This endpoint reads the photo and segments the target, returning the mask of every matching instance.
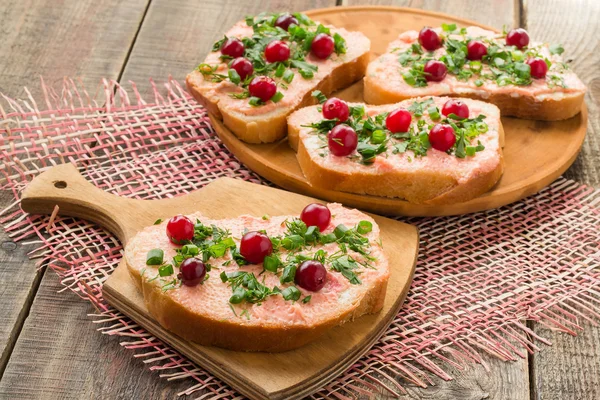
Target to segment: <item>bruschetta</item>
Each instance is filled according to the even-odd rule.
[[[284,137],[287,131],[286,117],[294,110],[314,103],[311,92],[317,89],[327,94],[350,85],[363,77],[369,60],[370,40],[361,33],[323,25],[300,13],[288,14],[264,14],[241,21],[228,31],[223,38],[214,44],[212,51],[196,69],[187,76],[186,82],[189,92],[241,140],[251,143],[265,143],[274,142]]]
[[[306,107],[293,113],[288,120],[289,140],[291,147],[297,150],[297,156],[301,169],[311,185],[332,190],[386,197],[398,197],[417,204],[447,204],[467,201],[484,193],[494,186],[504,171],[503,151],[503,130],[498,107],[482,101],[444,97],[426,97],[413,99],[390,105],[376,106],[345,102],[333,97],[319,106]]]
[[[125,257],[130,274],[143,294],[148,311],[166,329],[184,338],[201,344],[241,351],[281,352],[299,347],[316,339],[331,328],[369,313],[378,312],[383,306],[389,275],[389,267],[379,236],[379,228],[372,218],[357,210],[345,208],[338,204],[315,204],[308,205],[299,215],[253,217],[245,215],[234,219],[213,220],[199,213],[175,217],[148,227],[131,239],[125,251]]]
[[[399,35],[398,39],[390,43],[386,53],[372,61],[368,67],[364,82],[365,102],[372,104],[388,104],[414,97],[427,96],[456,96],[483,100],[494,104],[500,108],[502,115],[529,119],[548,120],[560,120],[572,117],[581,111],[586,87],[562,58],[563,48],[558,45],[551,46],[545,43],[531,42],[525,29],[514,29],[508,32],[498,33],[477,27],[458,28],[454,23],[437,28],[424,27],[421,31],[407,31]]]

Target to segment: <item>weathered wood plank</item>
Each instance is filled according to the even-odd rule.
[[[96,331],[97,327],[86,314],[97,312],[91,305],[70,292],[56,293],[61,287],[54,272],[48,270],[43,279],[31,310],[0,384],[0,398],[5,399],[144,399],[176,398],[176,394],[190,386],[190,381],[175,381],[167,384],[154,372],[145,371],[141,360],[133,358],[133,351],[122,349],[119,338],[103,335]]]
[[[342,0],[342,5],[386,5],[404,7],[410,7],[445,13],[463,18],[471,19],[490,26],[500,29],[505,25],[512,26],[519,23],[518,8],[513,0],[504,0],[500,1],[490,0],[477,1],[459,0],[446,1],[442,0],[371,0],[367,1],[359,0]]]
[[[43,75],[47,83],[59,89],[64,76],[76,77],[81,76],[84,83],[93,92],[101,77],[118,77],[146,7],[148,0],[138,0],[127,2],[116,0],[71,0],[55,3],[39,1],[4,0],[0,9],[2,39],[0,45],[0,91],[14,98],[25,97],[23,86],[27,85],[35,98],[39,99],[42,94],[38,76]],[[40,278],[33,261],[29,261],[26,255],[34,246],[14,245],[2,231],[0,241],[3,245],[0,254],[0,355],[0,377],[4,368],[38,285]],[[6,207],[14,200],[10,192],[0,192],[0,210]]]
[[[569,178],[598,187],[600,186],[600,68],[600,41],[598,37],[600,30],[600,2],[593,0],[546,1],[542,0],[527,0],[523,5],[525,26],[533,38],[553,43],[563,43],[565,50],[564,57],[572,60],[571,65],[574,70],[587,86],[586,102],[589,113],[588,134],[579,157],[565,175]]]
[[[593,0],[559,1],[529,0],[524,3],[524,24],[533,37],[553,43],[560,43],[564,45],[566,58],[572,59],[572,67],[588,87],[586,98],[589,113],[588,136],[578,159],[565,175],[570,178],[596,186],[600,186],[600,69],[600,41],[597,36],[600,29],[600,2]],[[548,339],[554,344],[533,355],[531,360],[533,375],[532,388],[533,398],[546,400],[579,399],[600,399],[600,327],[584,323],[585,330],[576,337],[547,329],[538,324],[534,324],[534,332]]]
[[[80,78],[93,95],[101,77],[114,78],[118,77],[138,28],[149,0],[135,0],[123,2],[118,0],[67,0],[59,2],[49,2],[41,0],[3,0],[0,15],[2,38],[0,42],[0,91],[14,98],[20,98],[24,96],[23,86],[28,86],[34,96],[38,96],[41,92],[38,78],[42,75],[47,83],[59,89],[64,77]]]
[[[235,23],[248,15],[254,15],[264,11],[301,11],[309,9],[335,6],[335,0],[313,0],[295,1],[285,0],[242,2],[235,0],[224,0],[195,1],[178,0],[166,1],[161,0],[151,2],[147,17],[141,29],[124,72],[122,82],[134,81],[142,93],[147,92],[149,88],[148,79],[153,78],[159,82],[164,81],[171,75],[181,82],[185,81],[185,76],[201,62],[211,49],[214,42],[221,37],[225,31]]]

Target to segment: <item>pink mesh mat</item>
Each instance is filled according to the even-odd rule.
[[[538,194],[500,209],[464,216],[408,219],[420,228],[421,248],[414,281],[405,305],[377,344],[353,366],[311,397],[344,399],[381,392],[397,397],[407,385],[428,386],[436,376],[448,380],[450,366],[462,368],[474,362],[484,364],[488,355],[510,361],[539,349],[539,343],[551,344],[526,326],[527,319],[573,335],[600,316],[600,191],[561,178]],[[121,245],[108,231],[81,220],[52,216],[31,216],[19,209],[19,193],[34,176],[57,163],[74,162],[97,187],[122,196],[149,199],[176,196],[199,188],[217,177],[228,176],[263,184],[268,183],[244,167],[216,137],[204,110],[173,79],[159,89],[153,85],[154,98],[143,100],[132,82],[129,93],[115,82],[104,81],[99,95],[93,96],[68,79],[59,94],[42,83],[44,98],[17,101],[5,96],[0,101],[1,184],[14,193],[15,203],[3,210],[1,222],[13,240],[37,237],[41,246],[29,255],[50,266],[60,277],[63,285],[94,305],[97,311],[89,317],[101,333],[117,337],[121,344],[168,380],[187,379],[191,385],[183,394],[195,394],[199,398],[234,399],[242,396],[147,333],[134,322],[109,306],[102,297],[102,283],[121,260]]]

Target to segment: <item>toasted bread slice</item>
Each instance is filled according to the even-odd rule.
[[[283,266],[277,272],[263,271],[263,264],[237,266],[229,249],[223,257],[211,258],[208,262],[212,268],[203,284],[191,287],[179,284],[177,277],[179,270],[175,265],[172,276],[159,277],[157,266],[146,265],[146,255],[153,248],[163,249],[165,262],[169,263],[179,247],[171,243],[165,234],[166,222],[148,227],[137,234],[128,244],[124,253],[130,274],[143,294],[146,306],[151,314],[163,327],[185,339],[204,345],[210,345],[241,351],[281,352],[300,347],[316,339],[331,328],[369,313],[378,312],[383,306],[389,274],[389,266],[379,240],[379,228],[373,219],[357,210],[345,208],[338,204],[328,204],[332,217],[330,224],[321,234],[332,233],[340,223],[351,229],[363,220],[372,223],[372,231],[360,235],[369,241],[364,248],[372,259],[349,249],[347,255],[358,263],[353,270],[361,283],[352,282],[346,275],[332,269],[333,260],[341,255],[339,243],[317,244],[293,253],[281,248],[277,254],[285,264],[288,257],[300,254],[312,258],[319,249],[326,252],[325,266],[327,274],[323,288],[314,293],[296,285],[301,294],[297,301],[285,300],[282,294],[273,294],[257,304],[244,301],[238,304],[229,303],[233,290],[230,283],[224,283],[220,277],[221,273],[253,273],[261,284],[270,289],[277,287],[283,292],[295,284],[280,282]],[[214,225],[229,231],[237,247],[244,232],[264,230],[270,237],[285,236],[286,222],[293,221],[294,216],[277,216],[266,219],[244,216],[235,219],[211,220],[198,213],[188,216],[193,221],[199,220],[206,226]],[[361,264],[368,262],[368,267]]]
[[[483,100],[498,106],[503,116],[512,116],[529,119],[548,120],[563,120],[578,114],[581,110],[586,89],[585,86],[563,61],[562,57],[546,44],[532,43],[517,53],[516,48],[505,46],[505,35],[477,27],[468,27],[463,31],[443,32],[441,28],[435,29],[438,34],[446,37],[445,45],[433,52],[426,52],[418,42],[418,31],[408,31],[399,35],[398,39],[390,43],[387,52],[370,63],[364,81],[365,101],[370,104],[388,104],[419,96],[457,96]],[[521,77],[504,72],[493,64],[497,58],[499,63],[505,63],[501,57],[471,63],[467,59],[458,76],[450,68],[445,78],[438,82],[419,80],[416,66],[432,58],[439,60],[448,54],[448,48],[472,40],[479,40],[486,44],[489,55],[492,47],[500,52],[506,51],[524,61],[529,57],[546,59],[552,64],[544,79],[529,78],[527,70]],[[520,64],[526,70],[528,66]]]
[[[327,95],[334,91],[348,86],[363,77],[369,61],[370,40],[360,32],[351,32],[333,27],[329,27],[332,36],[338,34],[344,38],[347,47],[344,54],[333,53],[328,59],[319,59],[309,52],[306,56],[306,62],[318,68],[312,78],[303,78],[294,67],[290,69],[296,74],[289,85],[280,78],[274,77],[278,85],[278,90],[284,97],[276,103],[270,100],[260,106],[252,106],[247,98],[239,99],[231,97],[232,94],[238,94],[243,92],[242,88],[227,79],[215,83],[197,70],[190,73],[186,80],[187,88],[197,101],[206,107],[211,114],[223,120],[224,124],[240,139],[249,143],[270,143],[285,137],[287,130],[286,118],[293,110],[316,103],[311,94],[316,89]],[[220,59],[221,51],[208,53],[204,63],[216,68],[215,73],[227,76],[228,65]],[[227,37],[245,38],[253,35],[253,29],[242,20],[226,33]]]
[[[480,101],[464,99],[470,110],[470,119],[484,114],[487,131],[474,138],[470,144],[474,146],[479,142],[485,149],[463,158],[456,157],[454,148],[450,154],[430,148],[424,156],[419,156],[409,149],[398,151],[405,139],[388,138],[387,149],[368,164],[363,163],[356,151],[348,157],[337,157],[329,152],[325,136],[319,134],[309,125],[324,120],[318,106],[312,106],[294,112],[288,119],[289,140],[291,146],[297,150],[297,158],[303,172],[311,185],[332,190],[387,197],[398,197],[417,204],[449,204],[467,201],[484,193],[494,186],[504,171],[502,147],[504,139],[499,109],[494,105]],[[417,104],[425,104],[422,117],[418,118],[413,115],[411,129],[415,129],[419,119],[427,123],[420,131],[427,131],[433,123],[425,110],[433,106],[440,110],[450,98],[445,97],[411,99],[395,104],[379,106],[364,105],[366,114],[373,118],[400,108],[411,109]],[[348,103],[352,107],[363,106],[357,103]]]

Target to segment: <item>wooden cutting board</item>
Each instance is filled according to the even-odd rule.
[[[373,215],[380,227],[384,250],[389,259],[391,272],[383,310],[377,314],[364,316],[354,321],[333,329],[318,340],[299,349],[279,354],[238,352],[198,345],[184,340],[162,328],[147,311],[142,295],[135,286],[123,261],[104,284],[103,295],[112,305],[173,348],[250,398],[263,399],[294,399],[306,396],[327,383],[350,366],[371,347],[389,325],[404,301],[413,276],[419,243],[417,228],[403,223]],[[228,178],[220,178],[199,190],[180,197],[162,200],[134,200],[111,195],[97,188],[83,178],[71,163],[54,167],[35,178],[27,187],[22,198],[22,209],[33,214],[49,214],[58,206],[60,215],[79,217],[100,224],[116,234],[125,245],[141,229],[152,224],[159,218],[167,219],[176,214],[200,211],[211,218],[232,218],[243,214],[260,215],[299,214],[305,205],[315,201],[311,198],[268,187]]]
[[[467,202],[448,205],[418,205],[399,199],[347,193],[312,187],[302,173],[294,152],[288,145],[286,139],[274,144],[247,144],[241,141],[215,117],[211,116],[212,123],[217,133],[228,149],[248,167],[270,181],[286,189],[332,202],[338,202],[364,210],[387,215],[432,216],[462,214],[491,209],[520,200],[537,192],[558,178],[574,161],[583,143],[587,129],[587,109],[585,104],[582,113],[568,120],[553,122],[526,120],[506,117],[502,118],[506,141],[504,151],[506,165],[504,174],[495,187],[486,194]],[[438,13],[414,9],[382,6],[359,6],[355,7],[337,7],[307,11],[307,15],[319,22],[362,32],[371,39],[372,58],[384,53],[389,43],[405,30],[419,30],[424,26],[439,26],[443,23],[455,23],[459,26],[478,26],[491,30],[496,30],[476,22]],[[336,93],[337,97],[350,101],[363,102],[363,83],[360,81],[350,87]]]

